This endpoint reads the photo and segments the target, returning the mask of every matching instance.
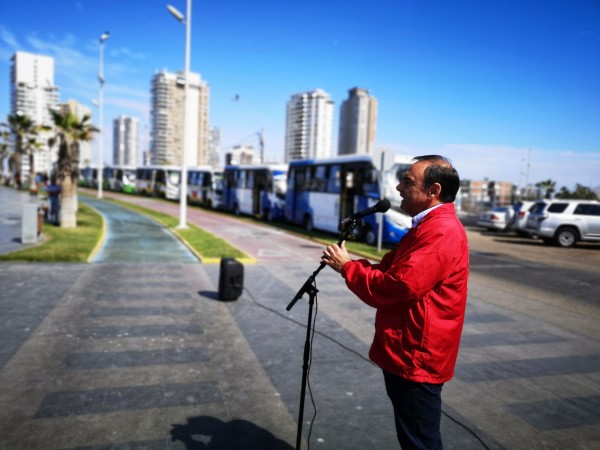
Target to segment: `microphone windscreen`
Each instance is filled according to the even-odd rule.
[[[376,211],[384,213],[390,209],[391,205],[390,201],[386,198],[378,202],[375,206]]]

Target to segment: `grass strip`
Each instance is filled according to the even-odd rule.
[[[87,205],[80,203],[77,215],[77,228],[63,228],[44,223],[42,231],[45,241],[32,247],[7,254],[0,255],[0,261],[25,262],[85,262],[94,249],[101,236],[103,219],[99,213]]]

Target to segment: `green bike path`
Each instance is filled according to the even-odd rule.
[[[92,258],[91,263],[198,263],[196,256],[171,233],[164,226],[145,216],[113,203],[94,198],[81,196],[80,200],[98,211],[105,218],[105,228],[104,239],[100,249]]]

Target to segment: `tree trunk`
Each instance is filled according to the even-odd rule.
[[[75,191],[72,179],[70,175],[64,177],[61,183],[60,215],[60,226],[67,228],[74,228],[77,226],[76,217],[76,204]]]
[[[29,191],[31,195],[37,195],[38,193],[38,187],[36,181],[36,176],[34,164],[35,165],[33,152],[31,152],[29,156],[30,167],[29,174]]]

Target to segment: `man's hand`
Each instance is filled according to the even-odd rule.
[[[345,263],[349,262],[351,260],[345,246],[345,241],[342,241],[341,246],[336,245],[338,244],[333,244],[329,246],[323,251],[322,262],[324,263],[340,274]]]

